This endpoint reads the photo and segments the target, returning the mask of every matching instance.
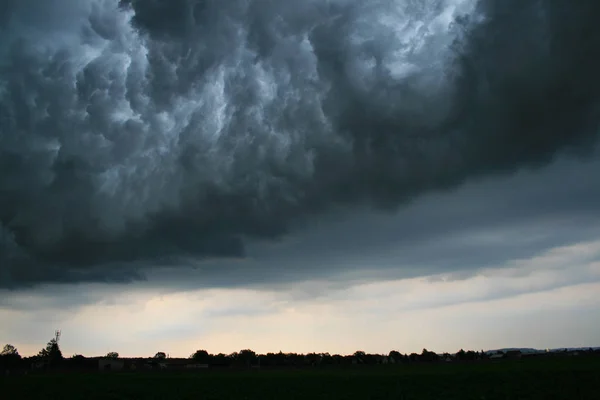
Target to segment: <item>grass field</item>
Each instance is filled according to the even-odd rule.
[[[472,399],[480,400],[537,399],[600,400],[600,358],[566,358],[505,361],[497,363],[469,364],[440,364],[401,366],[382,366],[331,368],[320,368],[297,370],[208,371],[187,372],[141,372],[70,374],[44,374],[2,378],[2,391],[0,397],[4,399],[232,399],[240,400],[297,399]]]

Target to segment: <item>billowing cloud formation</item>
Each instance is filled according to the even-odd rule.
[[[136,266],[182,262],[192,257],[244,256],[243,238],[272,238],[283,234],[310,215],[349,205],[365,204],[392,208],[428,191],[453,187],[471,177],[549,163],[558,152],[589,147],[597,140],[600,99],[600,31],[596,19],[600,4],[592,0],[574,2],[493,0],[362,1],[356,0],[251,1],[133,0],[40,1],[24,0],[3,2],[0,13],[0,286],[10,286],[43,281],[124,280],[137,278]]]

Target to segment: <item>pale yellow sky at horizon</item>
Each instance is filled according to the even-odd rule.
[[[509,347],[555,347],[598,346],[592,341],[600,335],[600,263],[587,260],[600,251],[600,241],[556,248],[532,259],[516,261],[503,268],[487,269],[465,279],[450,280],[445,275],[355,284],[345,288],[328,288],[328,282],[304,282],[275,290],[261,289],[211,289],[157,294],[155,290],[135,289],[135,285],[101,294],[108,287],[88,284],[87,290],[96,293],[100,301],[58,309],[29,309],[22,305],[40,303],[35,294],[25,294],[21,308],[0,308],[0,319],[6,322],[0,330],[0,341],[15,344],[22,355],[32,355],[41,349],[57,327],[63,330],[61,345],[65,357],[77,354],[96,356],[115,350],[122,356],[150,356],[161,350],[175,357],[187,357],[197,349],[205,349],[212,353],[230,353],[247,347],[259,352],[322,352],[350,354],[357,350],[381,354],[396,350],[406,353],[419,352],[424,348],[439,352],[455,352],[461,348],[482,349]],[[309,289],[315,284],[321,287],[316,296]]]

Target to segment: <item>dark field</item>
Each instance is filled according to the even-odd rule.
[[[504,361],[493,363],[449,364],[425,364],[405,366],[360,366],[337,368],[330,367],[295,370],[273,370],[170,372],[139,372],[68,374],[52,373],[1,378],[2,390],[0,397],[4,399],[231,399],[241,400],[266,399],[473,399],[481,400],[536,399],[589,399],[600,400],[600,358],[569,357],[559,358]]]

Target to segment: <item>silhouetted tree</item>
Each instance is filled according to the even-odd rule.
[[[10,344],[6,344],[3,348],[3,349],[0,353],[1,356],[8,356],[6,355],[12,356],[19,355],[18,351],[16,347]]]
[[[370,365],[374,365],[379,364],[382,362],[382,358],[381,355],[377,354],[365,354],[364,359],[363,357],[364,364]]]
[[[62,361],[63,357],[62,353],[56,340],[57,339],[51,339],[47,344],[45,348],[38,353],[38,357],[39,357],[48,362],[49,365],[55,365]]]
[[[314,353],[310,353],[305,356],[305,360],[307,364],[311,366],[315,366],[319,364],[321,360],[321,356],[318,354]]]
[[[276,360],[275,354],[271,352],[269,352],[264,355],[262,359],[262,365],[265,366],[275,366],[276,364],[275,360]]]
[[[285,356],[286,363],[287,365],[300,366],[304,365],[305,363],[304,355],[303,354],[293,353],[287,353]]]
[[[262,363],[266,366],[283,366],[287,364],[288,362],[286,354],[280,351],[281,352],[275,353],[267,353],[264,357]]]
[[[437,353],[428,351],[427,349],[423,349],[421,354],[420,356],[420,360],[423,361],[427,362],[438,361],[439,359],[439,357]]]
[[[158,352],[154,355],[154,359],[163,360],[167,358],[166,353],[162,352]]]
[[[11,370],[11,369],[19,367],[22,363],[22,359],[17,350],[13,345],[7,344],[0,353],[0,368],[5,369]]]
[[[112,359],[118,359],[119,357],[119,353],[115,352],[110,352],[106,354],[105,358]]]
[[[82,355],[74,355],[64,362],[65,367],[78,370],[87,369],[97,369],[97,361],[93,359],[87,359]]]
[[[332,354],[332,360],[333,364],[338,365],[339,365],[343,364],[344,360],[344,357],[338,354],[334,354],[333,356]]]
[[[198,350],[190,356],[190,358],[197,362],[202,363],[204,364],[209,363],[210,357],[209,353],[205,350]]]
[[[393,350],[388,354],[388,357],[396,363],[400,363],[402,360],[402,354],[397,351]]]
[[[333,357],[328,353],[321,353],[320,356],[321,358],[320,363],[323,365],[329,365],[333,364]]]
[[[229,366],[231,363],[231,359],[226,355],[222,353],[212,356],[210,356],[210,364],[214,366]]]
[[[256,358],[256,353],[253,351],[249,349],[244,349],[239,352],[237,358],[240,362],[248,366],[250,366],[252,362],[254,362]]]
[[[238,356],[239,356],[238,352],[234,352],[226,356],[229,361],[229,365],[236,365],[238,362]]]
[[[74,365],[78,365],[83,364],[86,360],[86,359],[83,355],[75,354],[77,355],[73,355],[70,359]]]
[[[353,356],[357,363],[361,364],[365,362],[365,358],[366,354],[364,351],[356,351],[353,355]]]

